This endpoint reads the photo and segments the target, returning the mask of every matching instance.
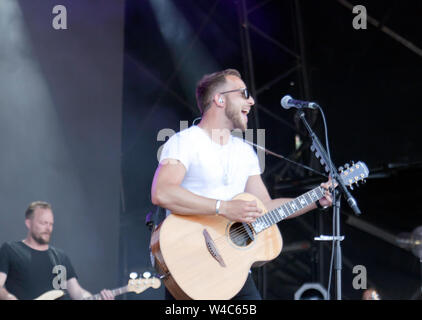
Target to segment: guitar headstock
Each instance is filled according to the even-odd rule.
[[[366,183],[365,179],[369,176],[369,172],[368,168],[364,162],[360,161],[356,163],[352,162],[351,164],[345,164],[344,167],[345,168],[341,167],[339,169],[340,173],[340,177],[341,177],[345,185],[349,186],[353,191],[353,184],[357,184],[357,187],[359,182]]]
[[[161,284],[161,280],[153,276],[148,272],[144,272],[142,278],[138,278],[137,274],[133,273],[130,276],[131,278],[128,283],[127,290],[129,292],[134,292],[138,294],[142,292],[151,287],[155,289],[159,288]]]

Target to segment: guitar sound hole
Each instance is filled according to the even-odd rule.
[[[232,224],[229,231],[230,237],[233,243],[239,246],[246,246],[248,245],[254,240],[252,231],[248,224],[237,222]]]

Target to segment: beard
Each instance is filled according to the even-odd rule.
[[[35,242],[36,242],[41,245],[49,244],[51,235],[49,233],[47,238],[46,235],[48,234],[33,234],[31,235]],[[44,237],[42,236],[44,235]]]
[[[228,101],[227,102],[227,106],[225,109],[225,113],[228,119],[232,122],[233,128],[234,129],[239,129],[243,132],[245,132],[247,128],[247,121],[246,124],[243,118],[243,114]]]

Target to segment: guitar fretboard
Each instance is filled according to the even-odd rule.
[[[258,233],[266,229],[288,217],[292,215],[298,211],[321,199],[324,195],[324,189],[320,186],[286,203],[279,207],[267,212],[262,216],[256,219],[251,225],[256,233]]]
[[[128,291],[127,286],[126,286],[119,288],[111,290],[111,291],[114,297],[115,296],[120,295],[126,293]],[[85,300],[101,300],[101,294],[99,293],[94,295],[93,295],[84,299]]]

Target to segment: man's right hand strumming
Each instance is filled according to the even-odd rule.
[[[254,222],[256,218],[257,218],[263,214],[262,210],[258,206],[255,200],[251,201],[237,200],[231,200],[229,201],[222,201],[220,209],[220,214],[232,221],[249,223]]]

